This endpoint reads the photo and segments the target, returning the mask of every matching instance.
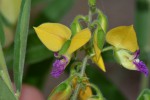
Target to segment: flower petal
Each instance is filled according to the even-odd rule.
[[[116,48],[120,48],[130,50],[128,51],[134,52],[139,49],[138,45],[135,31],[133,27],[133,25],[129,26],[121,26],[114,28],[107,33],[106,36],[106,41],[110,44],[116,47]]]
[[[64,43],[69,39],[71,35],[71,31],[65,26],[61,24],[55,23],[45,23],[36,28],[34,27],[35,30],[38,36],[44,45],[50,50],[55,51],[55,52],[60,50]]]
[[[45,24],[40,24],[42,25],[38,26],[38,28],[47,32],[50,34],[53,34],[67,40],[70,39],[71,35],[71,30],[66,26],[62,24],[58,23],[43,23]]]
[[[89,29],[87,28],[83,30],[82,30],[79,32],[72,38],[70,46],[67,51],[68,54],[71,54],[75,51],[81,47],[89,41],[91,37],[91,33]]]
[[[105,73],[106,71],[105,67],[101,54],[98,61],[97,60],[95,55],[92,59],[93,61],[93,62],[97,64],[101,70],[102,69]]]
[[[115,55],[117,61],[125,68],[131,70],[137,70],[137,68],[133,63],[133,59],[134,59],[133,55],[128,52],[130,51],[125,50],[121,49],[123,50],[118,50],[114,51],[114,55]]]
[[[62,74],[69,62],[69,59],[65,56],[61,56],[64,58],[60,60],[56,60],[53,64],[53,66],[51,74],[53,77],[57,78]]]
[[[148,68],[147,67],[144,63],[143,61],[138,61],[140,60],[137,61],[136,59],[133,63],[135,64],[138,70],[139,71],[145,74],[145,76],[148,76],[149,72]]]

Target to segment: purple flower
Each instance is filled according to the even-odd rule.
[[[53,64],[53,66],[51,74],[53,77],[58,78],[63,72],[68,63],[68,61],[67,57],[63,56],[61,57],[64,57],[60,60],[56,60]]]
[[[140,51],[141,50],[137,50],[134,54],[133,64],[137,67],[138,71],[139,71],[145,74],[145,77],[146,75],[147,77],[149,72],[147,67],[142,60],[141,62],[138,57],[139,57]]]

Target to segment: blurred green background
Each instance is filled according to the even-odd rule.
[[[43,23],[48,22],[58,22],[69,26],[75,16],[80,14],[84,15],[88,15],[88,9],[87,0],[32,0],[31,14],[30,21],[30,29],[28,37],[27,51],[26,56],[26,61],[23,80],[24,83],[33,85],[34,86],[41,90],[45,97],[46,98],[52,90],[57,85],[68,77],[69,69],[68,65],[66,72],[61,75],[60,78],[56,79],[50,76],[50,72],[54,58],[52,52],[47,49],[40,41],[37,37],[33,29],[33,26],[37,26]],[[150,15],[150,0],[112,0],[114,1],[106,0],[97,0],[97,7],[100,8],[107,15],[109,23],[109,29],[121,25],[129,25],[134,24],[138,35],[139,44],[141,48],[142,55],[141,58],[148,63],[150,62],[149,58],[150,45],[149,47],[150,39],[149,40],[150,32],[150,19],[149,21]],[[98,67],[90,62],[88,62],[92,65],[88,66],[86,71],[88,76],[91,82],[96,84],[101,90],[104,96],[109,100],[135,100],[139,94],[142,82],[141,81],[141,76],[139,72],[135,71],[130,71],[125,69],[119,65],[115,63],[112,52],[107,52],[102,56],[104,57],[107,71],[106,73],[102,72]],[[7,62],[7,65],[10,70],[10,74],[13,76],[12,70],[13,60],[13,38],[15,30],[15,26],[11,27],[11,29],[5,29],[6,35],[7,44],[4,48],[5,58]],[[10,28],[9,24],[6,25]]]

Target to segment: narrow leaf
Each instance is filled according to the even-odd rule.
[[[2,45],[3,46],[5,42],[5,34],[4,34],[2,22],[1,15],[0,16],[0,41]]]
[[[17,100],[17,99],[13,93],[9,88],[1,76],[0,77],[0,100]]]
[[[2,50],[1,43],[0,46],[0,77],[2,77],[4,81],[7,85],[9,88],[10,89],[12,89],[11,84],[10,78],[8,73],[7,68],[4,57]],[[0,91],[1,91],[1,90],[0,89]],[[0,100],[1,100],[1,99],[0,98]]]
[[[31,0],[22,0],[21,9],[19,18],[17,26],[16,34],[15,35],[15,39],[14,54],[14,62],[13,66],[14,74],[14,79],[17,91],[17,93],[19,93],[21,89],[22,79],[23,75],[23,71],[25,59],[26,48],[27,40],[28,31],[29,23],[30,10]]]

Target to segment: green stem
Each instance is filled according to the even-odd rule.
[[[94,89],[95,89],[96,92],[99,97],[99,98],[103,98],[101,91],[100,91],[96,85],[92,84],[87,84],[90,86]]]
[[[86,66],[86,64],[88,60],[88,56],[86,56],[83,60],[83,64],[81,68],[80,77],[81,79],[83,77],[85,72]],[[76,88],[72,97],[71,100],[77,100],[78,94],[81,87],[81,83],[80,83],[78,84],[77,84]]]
[[[92,18],[92,11],[89,11],[88,18],[88,28],[91,28]]]
[[[83,64],[81,68],[80,77],[81,78],[84,76],[86,67],[86,64],[88,60],[89,56],[86,56],[83,60]],[[73,95],[71,99],[72,100],[77,100],[78,94],[81,87],[82,83],[78,83],[75,90]],[[89,9],[88,18],[88,27],[91,31],[92,30],[91,27],[92,20],[92,16],[93,12],[92,14],[92,8]]]
[[[104,48],[103,47],[102,52],[103,52],[111,50],[113,50],[113,46],[109,46]]]

